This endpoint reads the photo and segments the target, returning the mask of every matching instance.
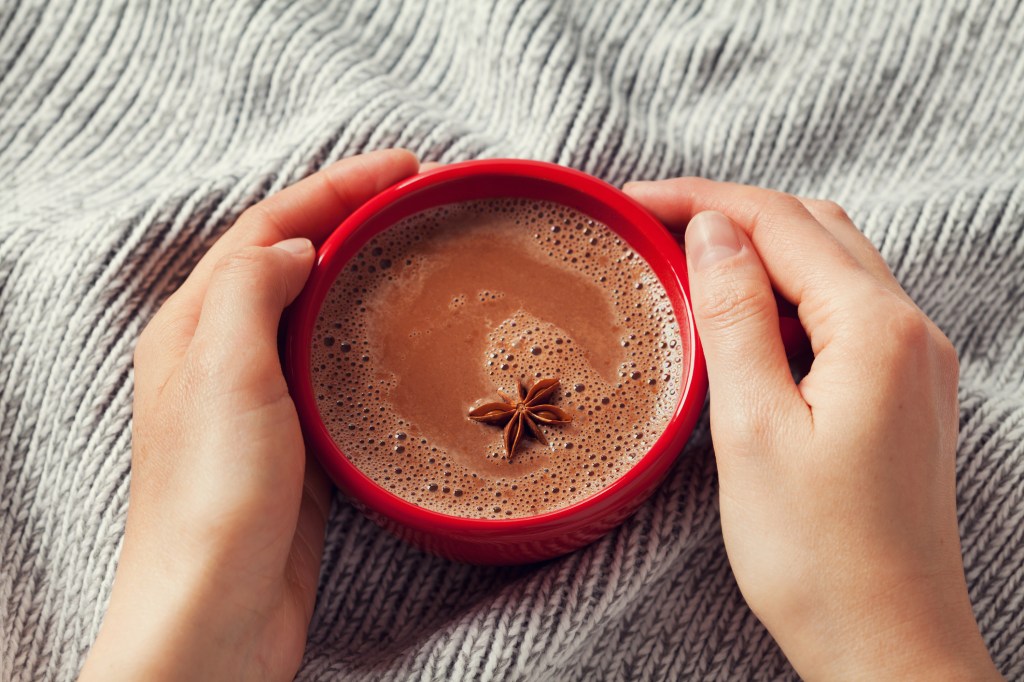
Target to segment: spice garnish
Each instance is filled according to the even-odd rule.
[[[567,424],[572,420],[572,416],[563,410],[544,401],[557,391],[559,384],[559,378],[538,379],[528,390],[518,378],[517,381],[518,400],[514,400],[501,391],[496,391],[504,402],[493,402],[482,405],[469,412],[469,418],[475,421],[495,425],[505,425],[503,442],[508,458],[511,459],[525,431],[529,431],[535,439],[545,445],[549,443],[537,424],[558,425]]]

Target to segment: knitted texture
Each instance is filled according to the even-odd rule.
[[[127,512],[134,341],[147,321],[212,243],[245,208],[333,160],[369,149],[400,145],[431,161],[506,156],[543,159],[577,167],[611,182],[699,174],[838,200],[880,250],[912,297],[954,341],[962,361],[957,499],[965,565],[974,610],[997,665],[1010,678],[1024,679],[1024,108],[1024,8],[1018,0],[776,2],[761,0],[677,0],[247,1],[14,0],[0,3],[0,657],[0,680],[73,679],[94,639],[108,601]],[[791,679],[796,675],[742,599],[731,574],[720,532],[715,468],[705,414],[668,481],[632,519],[597,543],[564,559],[522,568],[478,568],[426,556],[374,526],[342,498],[331,513],[318,603],[300,679],[449,680]]]

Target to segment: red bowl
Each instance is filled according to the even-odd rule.
[[[345,220],[320,248],[317,262],[303,291],[290,310],[285,335],[285,372],[307,442],[332,480],[366,515],[396,535],[424,549],[455,560],[481,564],[519,564],[549,559],[585,546],[621,523],[653,493],[680,453],[703,406],[707,388],[706,367],[690,308],[685,259],[677,243],[656,219],[620,190],[585,173],[549,163],[520,160],[483,160],[447,165],[402,181],[374,197]],[[609,226],[649,264],[669,295],[681,333],[685,362],[678,403],[665,430],[642,459],[611,485],[572,505],[535,516],[507,519],[463,518],[432,511],[409,502],[382,488],[351,463],[330,437],[317,409],[310,368],[311,340],[321,305],[337,274],[371,237],[414,213],[445,204],[498,197],[517,197],[558,202],[580,211]]]

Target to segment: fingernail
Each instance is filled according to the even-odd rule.
[[[303,238],[293,238],[281,241],[273,245],[274,247],[293,254],[300,255],[304,254],[313,248],[312,243],[309,239]]]
[[[685,242],[690,261],[698,269],[707,268],[738,253],[742,247],[735,227],[727,217],[717,211],[705,211],[695,216],[687,226]]]

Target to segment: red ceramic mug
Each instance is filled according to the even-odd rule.
[[[347,218],[319,249],[317,262],[303,291],[289,311],[285,337],[285,371],[307,442],[332,480],[369,517],[398,536],[426,550],[455,560],[483,564],[513,564],[534,562],[559,556],[591,543],[627,518],[652,494],[682,450],[702,408],[707,390],[706,367],[690,309],[685,259],[675,240],[653,216],[617,188],[582,172],[549,163],[520,160],[480,160],[448,165],[407,179],[377,195]],[[507,519],[463,518],[425,509],[386,491],[353,465],[333,441],[319,414],[313,390],[310,363],[312,334],[320,308],[337,274],[371,237],[414,213],[446,204],[498,197],[516,197],[557,202],[576,209],[607,225],[645,259],[669,295],[680,330],[685,363],[678,402],[666,429],[642,458],[617,480],[591,496],[569,506],[535,516]]]

